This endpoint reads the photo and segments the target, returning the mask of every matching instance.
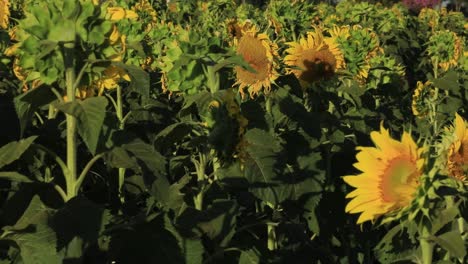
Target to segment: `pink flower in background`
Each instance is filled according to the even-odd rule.
[[[410,9],[417,10],[421,9],[425,7],[433,7],[438,4],[440,0],[403,0],[403,3]]]

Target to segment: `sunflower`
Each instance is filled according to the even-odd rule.
[[[157,14],[152,5],[147,1],[149,0],[140,0],[139,2],[134,5],[131,9],[131,10],[135,12],[141,20],[147,24],[146,29],[145,27],[145,32],[148,32],[152,30],[157,22]]]
[[[351,27],[347,26],[337,27],[327,30],[333,39],[334,39],[342,53],[344,58],[344,63],[346,63],[346,70],[353,74],[359,83],[364,84],[368,77],[371,66],[370,63],[371,59],[383,53],[383,49],[381,48],[379,39],[376,33],[371,28],[364,28],[358,25]]]
[[[461,55],[463,51],[463,44],[461,38],[457,36],[454,32],[447,30],[435,32],[429,39],[427,51],[433,63],[438,65],[442,70],[446,71],[450,68],[456,66]]]
[[[356,189],[347,195],[346,198],[352,198],[345,208],[346,212],[351,213],[361,213],[357,222],[359,224],[369,220],[373,221],[378,217],[408,206],[414,198],[416,191],[419,186],[419,180],[423,172],[424,159],[421,157],[423,148],[418,148],[412,137],[404,131],[401,141],[393,139],[389,134],[388,130],[381,125],[380,131],[374,131],[369,135],[377,147],[358,147],[359,153],[355,156],[358,162],[353,165],[363,173],[356,176],[347,176],[343,177],[344,181]]]
[[[314,32],[307,32],[307,37],[299,39],[299,43],[293,42],[286,43],[291,47],[286,50],[288,54],[285,58],[285,64],[292,68],[288,71],[294,74],[300,81],[303,87],[316,81],[333,76],[336,70],[344,68],[344,59],[343,55],[335,41],[335,38],[331,37],[325,38],[320,30],[318,29]]]
[[[239,66],[234,67],[236,75],[236,81],[234,85],[239,85],[239,91],[242,97],[245,97],[244,89],[246,88],[251,98],[259,94],[262,88],[266,94],[271,90],[271,83],[279,76],[275,69],[274,59],[277,55],[277,45],[271,42],[266,34],[258,33],[258,30],[253,24],[247,28],[244,26],[238,26],[241,30],[241,35],[237,38],[234,39],[234,45],[238,54],[242,56],[247,63],[256,71],[254,73]]]
[[[445,151],[447,160],[446,161],[447,174],[452,177],[465,182],[467,181],[468,163],[468,130],[467,125],[464,119],[456,113],[455,118],[454,126],[449,128],[448,130],[451,135],[449,138],[448,147],[447,151]]]
[[[422,8],[418,16],[418,20],[424,24],[426,24],[433,30],[437,28],[439,24],[440,15],[439,14],[437,11],[431,8]]]
[[[101,95],[105,89],[111,90],[116,88],[121,80],[130,81],[130,77],[125,70],[119,67],[112,65],[110,66],[104,70],[103,75],[101,78],[94,82],[94,84],[97,90],[98,90],[98,94]]]
[[[417,86],[413,94],[412,99],[412,109],[413,115],[419,118],[423,118],[427,116],[429,114],[431,106],[430,105],[432,100],[434,96],[434,90],[432,86],[432,83],[428,81],[423,84],[422,82],[418,81]]]
[[[138,14],[135,11],[131,10],[127,10],[122,7],[108,7],[107,10],[107,19],[109,19],[111,21],[118,21],[124,19],[131,19],[135,20],[138,18]]]
[[[4,29],[7,29],[9,24],[10,11],[9,10],[10,4],[9,0],[0,0],[0,27]]]

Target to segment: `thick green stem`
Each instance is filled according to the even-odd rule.
[[[77,178],[77,121],[75,116],[66,113],[67,137],[67,160],[68,174],[66,177],[67,190],[67,194],[68,200],[76,196],[77,192],[75,185]],[[65,76],[67,98],[69,102],[73,102],[76,100],[75,95],[75,90],[74,86],[75,80],[75,72],[74,43],[65,43],[64,46]]]
[[[123,130],[125,125],[124,120],[123,113],[122,94],[122,90],[121,85],[117,86],[117,92],[116,113],[119,120],[119,129]],[[126,169],[124,168],[119,168],[118,171],[118,188],[119,196],[121,203],[125,203],[125,198],[123,194],[123,189]]]
[[[195,159],[191,160],[194,164],[196,169],[197,179],[199,187],[199,192],[194,198],[194,204],[196,209],[201,211],[202,209],[203,211],[203,203],[205,188],[205,180],[206,160],[206,156],[204,153],[200,153],[199,156],[199,162]]]
[[[276,250],[277,248],[276,237],[276,233],[274,224],[267,224],[267,234],[268,240],[267,245],[269,250],[272,251]]]
[[[424,226],[420,235],[420,244],[422,252],[422,264],[431,264],[432,260],[434,244],[431,240],[431,233],[428,228]]]

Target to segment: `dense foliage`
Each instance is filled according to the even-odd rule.
[[[437,8],[408,8],[402,4],[379,4],[348,0],[334,5],[302,0],[271,0],[256,4],[230,0],[193,1],[109,0],[1,0],[0,5],[0,107],[2,126],[0,130],[0,263],[325,263],[467,263],[468,238],[467,211],[468,130],[465,120],[468,116],[468,22],[463,13]],[[385,185],[386,176],[403,175],[408,167],[391,168],[393,154],[414,163],[412,188],[401,192],[393,187],[405,187],[405,179]],[[366,179],[352,185],[353,180],[366,175],[376,181],[371,197],[388,203],[390,193],[398,198],[389,210],[373,206],[360,187],[366,185]],[[361,210],[349,209],[355,201],[370,205]],[[366,163],[363,157],[378,152],[383,156]]]

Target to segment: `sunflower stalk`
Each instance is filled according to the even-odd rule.
[[[76,117],[70,114],[66,113],[67,137],[67,164],[68,172],[65,176],[66,181],[67,197],[67,201],[76,196],[77,194],[77,190],[75,186],[77,178],[77,121]],[[71,42],[72,43],[65,43],[63,52],[65,65],[65,73],[66,91],[67,97],[69,102],[72,103],[76,101],[74,84],[75,82],[75,57],[74,53],[75,43]]]
[[[422,253],[422,264],[430,264],[432,263],[434,243],[431,239],[431,233],[428,227],[424,225],[422,228],[420,235],[420,245]]]
[[[267,233],[268,239],[267,246],[270,251],[273,251],[277,249],[277,243],[276,234],[275,225],[271,223],[268,223],[267,226]]]
[[[199,153],[199,159],[192,158],[192,162],[195,166],[196,173],[197,177],[197,181],[199,186],[199,192],[194,198],[194,204],[196,209],[201,211],[202,209],[203,211],[203,204],[204,194],[206,190],[205,185],[205,178],[206,172],[207,158],[205,153]]]
[[[119,130],[123,130],[125,125],[124,121],[125,122],[123,114],[122,93],[122,88],[119,84],[116,89],[117,91],[117,101],[115,106],[116,108],[116,112],[119,122]],[[125,198],[123,194],[123,189],[126,169],[124,168],[119,168],[118,171],[118,193],[121,203],[125,203]]]
[[[79,190],[77,174],[77,118],[70,114],[66,113],[67,139],[67,163],[68,173],[65,174],[66,188],[66,202],[77,196]],[[64,44],[63,49],[63,54],[65,66],[65,74],[66,92],[68,100],[71,104],[76,101],[74,84],[76,80],[75,71],[75,42],[73,41]],[[73,259],[82,256],[83,239],[76,237],[67,245],[65,256],[66,254],[66,258]]]

